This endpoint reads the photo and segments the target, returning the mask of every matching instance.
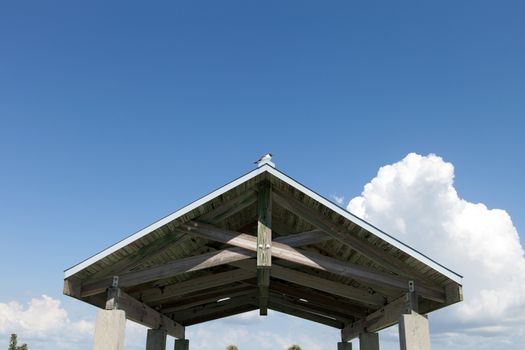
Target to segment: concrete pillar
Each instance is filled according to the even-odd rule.
[[[189,350],[189,340],[187,339],[175,339],[175,345],[174,349],[177,350]]]
[[[126,318],[125,312],[121,310],[99,310],[97,313],[95,329],[94,335],[93,350],[124,350],[124,342]]]
[[[338,342],[338,346],[337,349],[340,350],[352,350],[352,343],[350,342]]]
[[[166,346],[167,332],[166,330],[158,329],[149,329],[147,335],[146,350],[166,350]]]
[[[360,348],[360,350],[379,350],[379,338],[378,333],[373,333],[365,332],[359,334]]]
[[[402,350],[431,350],[429,330],[428,319],[425,317],[414,312],[407,314],[401,316],[399,324],[400,348]]]

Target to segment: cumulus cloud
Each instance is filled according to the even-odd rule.
[[[454,166],[433,154],[426,156],[411,153],[397,163],[381,167],[376,177],[366,184],[361,195],[352,199],[347,206],[348,210],[386,231],[464,276],[464,302],[439,312],[433,317],[434,331],[440,332],[439,341],[446,342],[460,334],[470,334],[470,339],[462,339],[461,343],[469,343],[464,348],[480,348],[478,339],[489,337],[494,341],[508,342],[519,348],[517,340],[511,338],[517,336],[522,337],[525,329],[525,259],[518,233],[506,211],[498,209],[491,209],[481,203],[472,203],[460,197],[454,186]]]
[[[93,323],[88,321],[82,320],[74,322],[69,319],[67,311],[61,307],[60,301],[45,295],[40,297],[31,299],[26,306],[14,301],[7,303],[0,303],[0,335],[7,337],[12,333],[18,333],[20,342],[30,343],[40,348],[43,343],[53,344],[57,347],[62,348],[67,348],[74,344],[91,342],[91,335],[93,331]]]

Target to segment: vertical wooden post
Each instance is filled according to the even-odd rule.
[[[271,184],[266,181],[259,183],[257,208],[258,212],[257,248],[257,265],[258,287],[258,291],[260,315],[267,315],[269,292],[271,260],[272,228],[272,211]]]
[[[359,334],[360,350],[379,350],[379,340],[378,333],[365,332]]]
[[[174,349],[177,350],[189,350],[189,340],[187,339],[175,339]]]
[[[149,329],[147,333],[146,350],[166,350],[167,331],[163,329]]]
[[[352,350],[352,343],[350,342],[339,342],[337,346],[337,349],[340,350]]]

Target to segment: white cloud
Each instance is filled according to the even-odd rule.
[[[60,306],[60,301],[44,295],[39,298],[35,298],[31,299],[26,307],[19,303],[14,301],[7,303],[0,303],[0,335],[7,339],[11,333],[18,333],[20,343],[28,343],[37,348],[42,347],[43,343],[54,344],[60,348],[67,348],[75,344],[91,342],[91,335],[93,331],[93,323],[88,321],[81,320],[76,322],[71,321],[68,317],[67,311]]]
[[[506,342],[509,349],[519,349],[525,330],[525,262],[523,249],[516,229],[513,225],[510,217],[504,210],[487,208],[483,203],[475,204],[459,197],[454,185],[454,166],[435,155],[422,156],[412,153],[397,163],[382,167],[375,178],[365,186],[362,195],[351,200],[347,209],[464,276],[464,295],[465,301],[431,315],[436,341],[443,345],[454,338],[462,344],[456,348],[474,349],[492,342],[497,347]]]
[[[334,194],[333,196],[332,194],[332,197],[336,204],[341,205],[343,204],[344,200],[345,197],[343,196],[339,196]]]

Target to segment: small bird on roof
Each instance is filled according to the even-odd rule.
[[[257,161],[253,163],[258,164],[260,164],[262,162],[267,162],[271,160],[272,156],[272,154],[270,153],[268,153],[264,155]]]

